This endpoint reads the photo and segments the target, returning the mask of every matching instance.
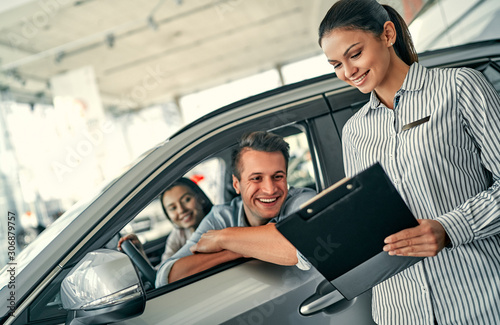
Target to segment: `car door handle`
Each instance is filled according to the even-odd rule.
[[[304,315],[311,315],[320,311],[336,303],[345,299],[338,290],[334,290],[334,291],[322,296],[313,295],[303,303],[300,307],[300,313]]]
[[[320,298],[311,299],[311,301],[306,300],[300,307],[300,313],[303,315],[311,315],[316,313],[340,301],[346,299],[337,291],[339,290],[335,290],[323,296],[318,297]]]
[[[306,316],[314,314],[319,312],[324,311],[330,314],[337,313],[350,307],[357,301],[357,297],[351,300],[347,300],[329,281],[325,280],[320,282],[317,288],[315,293],[308,298],[300,305],[299,310],[301,314]]]

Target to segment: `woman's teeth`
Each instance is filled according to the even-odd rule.
[[[354,80],[354,83],[358,83],[362,81],[366,76],[367,72],[365,73],[360,77],[359,78]]]

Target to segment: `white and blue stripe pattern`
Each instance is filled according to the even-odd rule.
[[[427,69],[415,63],[411,67],[401,88],[396,95],[400,100],[394,110],[387,109],[372,92],[371,100],[348,121],[343,130],[344,164],[347,176],[352,176],[379,161],[414,214],[418,219],[435,219],[442,223],[452,242],[452,248],[446,248],[435,257],[428,258],[379,285],[373,289],[373,317],[378,324],[434,324],[434,318],[440,324],[500,324],[500,98],[495,90],[478,71],[466,68],[454,69]],[[429,121],[402,131],[403,126],[427,117]]]

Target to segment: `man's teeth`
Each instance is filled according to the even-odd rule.
[[[266,203],[271,203],[276,201],[276,198],[272,198],[274,199],[259,199],[261,202]]]

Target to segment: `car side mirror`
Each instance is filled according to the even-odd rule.
[[[64,309],[68,310],[67,324],[75,325],[88,324],[106,324],[116,322],[142,314],[145,308],[146,297],[143,287],[136,270],[129,258],[121,252],[107,249],[100,249],[89,253],[77,264],[63,280],[61,286],[61,298]]]

